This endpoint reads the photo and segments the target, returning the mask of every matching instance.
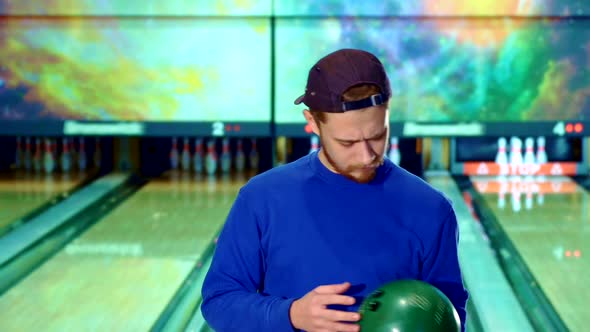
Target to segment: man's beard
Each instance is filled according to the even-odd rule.
[[[334,160],[323,144],[321,149],[326,159],[331,166],[336,172],[345,177],[355,182],[363,184],[368,183],[373,180],[376,174],[377,167],[383,165],[383,156],[378,156],[371,165],[376,167],[369,171],[361,169],[366,165],[352,165],[345,168],[341,168]],[[352,173],[355,171],[362,171],[362,173],[356,175]]]

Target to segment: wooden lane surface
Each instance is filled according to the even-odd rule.
[[[215,181],[201,180],[179,176],[159,179],[152,181],[23,281],[0,298],[0,330],[37,331],[95,330],[108,331],[145,331],[150,328],[221,226],[244,179],[231,179]]]
[[[584,331],[587,327],[586,318],[588,314],[587,300],[590,296],[590,289],[586,281],[590,272],[590,214],[588,208],[590,204],[590,195],[570,180],[570,183],[563,183],[564,179],[557,179],[566,187],[576,186],[576,190],[546,195],[542,205],[535,204],[531,209],[522,208],[519,212],[513,211],[509,202],[503,210],[497,206],[498,193],[482,193],[491,209],[517,249],[557,312],[572,331]]]
[[[0,177],[0,228],[4,227],[55,198],[61,194],[70,190],[86,179],[87,174],[74,172],[70,175],[56,174],[48,175],[44,174],[26,173],[18,173],[2,174]]]

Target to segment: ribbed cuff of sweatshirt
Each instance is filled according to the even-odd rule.
[[[291,322],[290,317],[290,310],[291,306],[295,299],[286,299],[281,302],[277,311],[279,314],[275,323],[277,325],[272,328],[272,331],[286,331],[284,332],[293,331],[300,331],[294,327]]]

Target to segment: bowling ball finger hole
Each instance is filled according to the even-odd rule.
[[[372,298],[378,298],[380,297],[385,293],[381,290],[377,290],[373,292],[370,296]]]
[[[380,302],[374,301],[372,301],[368,303],[367,309],[370,311],[377,311],[380,306]]]

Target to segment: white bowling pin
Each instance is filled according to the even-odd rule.
[[[226,174],[230,171],[231,167],[231,158],[230,147],[229,138],[224,138],[222,141],[222,152],[220,158],[221,165],[221,169],[224,174]]]
[[[532,165],[535,164],[536,160],[534,152],[534,141],[532,137],[527,137],[525,141],[525,148],[524,163],[528,165]]]
[[[310,147],[309,152],[310,154],[319,150],[319,137],[317,136],[312,134],[312,135],[310,139]]]
[[[80,171],[85,171],[87,167],[87,159],[85,145],[85,141],[84,137],[80,137],[79,142],[79,143],[78,166]]]
[[[538,164],[540,165],[548,162],[548,159],[547,154],[545,148],[545,137],[542,136],[537,138],[537,150],[536,159]]]
[[[241,173],[244,169],[245,165],[245,155],[243,149],[243,144],[241,139],[238,139],[236,143],[237,144],[236,149],[236,170]]]
[[[399,148],[399,141],[398,137],[394,136],[390,138],[390,147],[388,155],[388,157],[393,163],[398,165],[401,161],[401,154]]]
[[[179,165],[179,154],[177,144],[177,138],[175,137],[173,138],[172,139],[172,144],[171,149],[169,155],[170,161],[170,165],[172,169],[177,169]]]
[[[508,158],[507,147],[507,141],[505,137],[500,137],[497,144],[498,146],[498,150],[496,154],[495,161],[496,164],[498,164],[500,169],[499,174],[500,177],[503,177],[509,174]]]
[[[215,141],[216,140],[212,139],[207,143],[207,153],[205,158],[206,164],[205,162],[205,167],[208,175],[213,175],[216,173],[217,167],[218,158],[217,154],[215,150]]]
[[[46,139],[45,144],[45,151],[43,163],[44,169],[47,174],[49,174],[53,172],[55,165],[55,158],[53,154],[52,144],[51,139]]]
[[[502,137],[501,136],[498,140],[498,150],[496,155],[495,162],[498,164],[507,164],[508,162],[508,158],[506,149],[507,147],[507,142],[506,138]]]
[[[193,167],[194,171],[198,174],[202,173],[203,169],[203,139],[201,138],[196,138],[195,141],[195,152],[193,156]]]
[[[71,163],[70,146],[67,138],[64,137],[62,140],[62,146],[61,163],[62,172],[67,173],[70,171],[71,167]]]
[[[43,155],[43,151],[41,139],[38,136],[35,140],[35,151],[33,159],[34,168],[36,172],[40,172],[42,169]]]
[[[183,150],[181,158],[182,169],[187,172],[190,168],[190,162],[191,158],[190,151],[190,146],[188,136],[184,138]]]
[[[259,156],[257,148],[257,144],[256,139],[253,138],[251,142],[252,142],[251,149],[249,156],[250,162],[250,168],[253,170],[258,170],[259,162]]]
[[[513,137],[511,140],[510,164],[515,165],[520,165],[523,163],[522,148],[522,141],[521,139],[517,137]]]

